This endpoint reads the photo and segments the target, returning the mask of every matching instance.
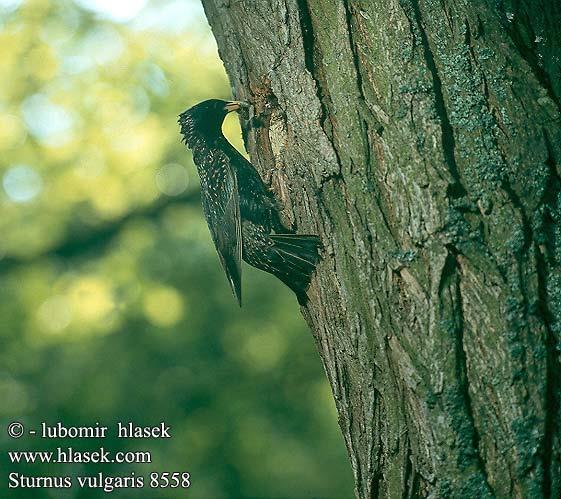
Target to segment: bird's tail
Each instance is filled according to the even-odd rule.
[[[270,271],[294,291],[300,304],[304,305],[307,300],[306,290],[309,285],[311,277],[320,258],[319,251],[322,246],[319,237],[314,235],[286,234],[271,234],[270,237],[274,244],[272,248],[275,257],[271,259],[272,268]]]

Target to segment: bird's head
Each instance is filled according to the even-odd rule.
[[[227,101],[216,99],[210,99],[197,104],[180,114],[178,121],[180,125],[182,135],[187,143],[196,136],[201,136],[206,139],[211,139],[220,136],[222,124],[228,112],[237,111],[248,104],[240,101]]]

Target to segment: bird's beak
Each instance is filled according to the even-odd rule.
[[[247,108],[248,104],[242,101],[231,101],[226,103],[225,108],[228,113],[230,112],[237,111],[241,108],[246,106]]]

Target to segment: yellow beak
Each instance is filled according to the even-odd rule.
[[[226,103],[225,108],[228,113],[231,112],[239,110],[242,107],[246,106],[246,103],[241,101],[231,101]]]

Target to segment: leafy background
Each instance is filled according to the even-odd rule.
[[[7,473],[17,472],[30,476],[92,474],[119,476],[152,471],[190,471],[193,485],[186,494],[176,490],[124,489],[111,492],[114,497],[349,497],[353,494],[350,473],[331,395],[314,344],[291,293],[269,275],[244,267],[244,309],[238,309],[221,270],[200,209],[196,171],[178,136],[176,114],[205,97],[230,98],[227,81],[200,4],[187,0],[26,0],[0,0],[0,425],[2,498],[102,497],[101,490],[7,489]],[[42,440],[28,436],[16,441],[9,438],[4,428],[14,419],[37,429],[41,421],[78,426],[132,421],[140,425],[169,424],[174,438],[168,440],[119,440],[112,434],[103,441]],[[151,465],[17,465],[8,463],[7,450],[46,450],[67,445],[80,449],[151,450],[154,459]],[[242,150],[238,123],[233,116],[225,124],[226,134]]]

